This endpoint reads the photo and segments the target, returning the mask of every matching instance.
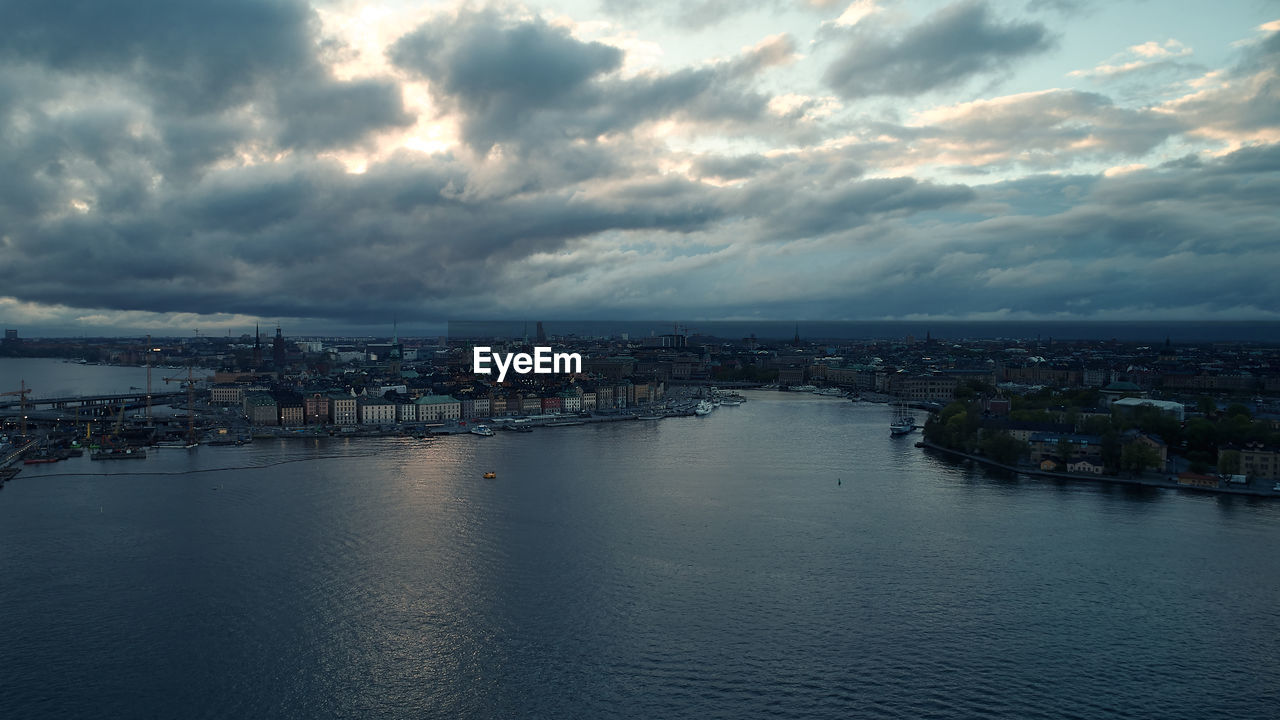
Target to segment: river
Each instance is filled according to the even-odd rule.
[[[567,718],[850,718],[1274,718],[1280,705],[1279,505],[1264,501],[1163,490],[1010,478],[932,455],[888,434],[889,408],[809,395],[756,391],[741,407],[722,407],[708,416],[421,440],[391,438],[258,441],[249,446],[157,450],[144,461],[92,462],[86,457],[25,469],[0,494],[0,717]]]

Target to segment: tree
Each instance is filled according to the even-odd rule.
[[[1234,403],[1229,405],[1225,413],[1229,418],[1242,417],[1249,419],[1253,417],[1248,407],[1240,403]]]
[[[1199,412],[1207,417],[1216,413],[1217,409],[1217,404],[1211,397],[1205,396],[1200,396],[1197,401],[1197,408]]]
[[[1114,430],[1108,430],[1101,435],[1100,452],[1104,467],[1113,471],[1121,469],[1122,455],[1121,442],[1119,433]]]
[[[1152,446],[1137,440],[1123,445],[1121,457],[1121,467],[1132,474],[1139,474],[1148,468],[1156,468],[1159,463],[1159,455]]]
[[[1008,465],[1015,465],[1027,450],[1027,444],[1012,437],[1009,433],[1002,431],[985,433],[980,443],[980,448],[984,455],[998,462]]]
[[[1213,422],[1203,418],[1193,418],[1188,420],[1182,434],[1189,447],[1199,449],[1205,449],[1218,445],[1218,429]]]
[[[1073,444],[1065,437],[1060,437],[1057,442],[1057,453],[1060,460],[1063,464],[1070,462],[1072,455]]]
[[[1233,450],[1225,450],[1220,453],[1218,459],[1218,470],[1220,474],[1227,475],[1233,475],[1240,474],[1241,470],[1241,455],[1239,451]]]

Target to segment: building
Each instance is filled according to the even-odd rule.
[[[306,424],[305,403],[301,398],[293,397],[281,399],[277,401],[280,417],[280,424],[286,426],[298,426]]]
[[[1103,407],[1109,407],[1115,401],[1125,398],[1146,398],[1146,393],[1134,382],[1113,382],[1100,390],[1100,402]]]
[[[582,411],[582,400],[581,396],[573,392],[566,391],[560,394],[562,409],[565,413],[578,413]]]
[[[370,425],[393,424],[396,420],[395,404],[383,398],[377,397],[363,397],[357,399],[357,406],[359,413],[359,424]]]
[[[1097,436],[1073,434],[1043,433],[1033,433],[1029,440],[1031,460],[1037,465],[1046,458],[1059,458],[1069,463],[1085,459],[1101,464],[1101,438]],[[1063,440],[1067,445],[1069,457],[1061,458],[1060,449]]]
[[[416,422],[418,419],[417,406],[412,402],[405,400],[398,400],[394,402],[396,418],[397,422]]]
[[[1249,442],[1240,448],[1240,473],[1252,478],[1257,478],[1271,480],[1280,478],[1280,449],[1269,447],[1257,442]]]
[[[356,425],[359,421],[357,400],[354,396],[344,393],[336,392],[328,394],[330,406],[330,421],[336,425]]]
[[[305,422],[309,424],[322,424],[330,421],[330,399],[328,395],[316,392],[307,394],[304,398],[304,402]]]
[[[426,422],[437,423],[461,419],[461,402],[452,396],[428,394],[418,398],[413,402],[417,407],[418,415],[417,422]]]
[[[923,376],[903,377],[895,378],[891,388],[891,393],[900,398],[910,401],[933,401],[946,402],[954,398],[955,391],[959,384],[959,380],[955,377],[939,375],[925,375]]]
[[[1082,458],[1067,464],[1067,471],[1072,473],[1093,474],[1098,475],[1102,474],[1104,467],[1100,462],[1095,462],[1087,458]]]
[[[502,395],[498,395],[490,398],[489,403],[491,416],[503,415],[515,411],[509,408],[509,402],[507,397]]]
[[[239,385],[228,383],[220,383],[213,385],[210,389],[210,403],[215,404],[231,405],[234,404],[243,405],[244,399],[244,387]]]
[[[244,403],[244,412],[251,425],[272,426],[279,424],[279,416],[277,402],[271,395],[264,393],[250,393],[245,396]]]
[[[286,363],[286,355],[285,342],[283,337],[281,328],[277,326],[272,348],[273,354],[273,362],[274,368],[278,371],[284,368]]]
[[[1145,445],[1153,450],[1159,459],[1159,463],[1157,469],[1163,470],[1167,467],[1168,457],[1168,449],[1166,444],[1160,439],[1135,430],[1130,430],[1124,434],[1123,441],[1127,443],[1135,442]]]
[[[1114,411],[1121,414],[1132,415],[1137,408],[1148,407],[1159,411],[1181,422],[1185,420],[1185,409],[1182,403],[1149,399],[1145,398],[1127,397],[1113,400],[1109,405]]]
[[[594,390],[595,402],[594,409],[609,409],[614,407],[614,392],[612,386],[605,385],[601,385]]]

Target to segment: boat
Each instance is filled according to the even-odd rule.
[[[491,471],[483,473],[483,478],[488,479],[496,479],[496,473]]]
[[[485,425],[476,425],[469,431],[471,434],[483,436],[492,436],[495,434],[492,429]]]
[[[636,418],[639,420],[659,420],[663,419],[664,415],[655,414],[650,415],[640,415]]]
[[[30,465],[35,464],[45,464],[58,462],[60,458],[54,457],[33,457],[24,459],[24,464]]]
[[[698,403],[694,410],[695,415],[700,416],[705,416],[710,414],[714,410],[714,406],[710,402],[703,400]]]
[[[744,403],[744,399],[742,398],[729,397],[729,398],[721,398],[721,404],[727,406],[738,406]]]
[[[890,428],[891,436],[899,436],[908,434],[915,429],[915,419],[913,415],[907,414],[905,405],[901,402],[896,402],[894,408],[895,412],[894,417],[890,424]]]
[[[146,459],[146,450],[139,448],[109,448],[95,451],[91,453],[91,460],[139,459]]]

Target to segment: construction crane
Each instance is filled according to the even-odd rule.
[[[175,381],[181,382],[185,380],[187,387],[187,398],[188,402],[187,406],[188,424],[188,442],[193,444],[196,443],[194,427],[194,417],[195,413],[194,402],[194,390],[193,367],[189,362],[187,368],[188,372],[186,378],[176,377],[162,377],[163,381],[167,383]]]
[[[25,386],[25,379],[20,383],[20,390],[0,393],[0,396],[10,396],[17,395],[20,399],[20,435],[25,438],[27,434],[27,421],[26,404],[27,396],[32,390]]]

